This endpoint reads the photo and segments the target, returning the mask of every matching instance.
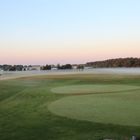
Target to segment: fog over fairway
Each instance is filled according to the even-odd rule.
[[[39,75],[57,75],[78,74],[118,74],[135,75],[140,75],[140,68],[95,68],[93,69],[84,69],[83,71],[72,69],[74,70],[56,70],[40,71],[18,71],[14,72],[6,71],[0,71],[1,77],[0,75],[0,80],[8,79],[12,79],[22,77],[34,76]]]

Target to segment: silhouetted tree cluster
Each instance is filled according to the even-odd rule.
[[[23,69],[23,65],[11,65],[3,64],[5,65],[0,65],[0,69],[4,70],[5,71],[22,71]]]
[[[78,65],[77,68],[79,70],[84,70],[84,65]]]
[[[51,70],[52,66],[51,65],[47,65],[45,66],[44,66],[40,69],[43,70]]]
[[[117,59],[110,59],[103,61],[90,62],[86,63],[86,66],[92,66],[96,68],[100,68],[99,67],[101,68],[104,67],[108,67],[106,68],[111,67],[140,67],[140,58],[119,58]]]
[[[58,63],[57,68],[60,69],[72,69],[72,65],[71,64],[59,65]]]

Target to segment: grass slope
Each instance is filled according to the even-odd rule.
[[[113,84],[115,85],[106,84],[102,84],[98,85],[99,84],[95,84],[93,85],[77,85],[65,86],[53,88],[51,91],[55,93],[64,94],[87,94],[92,93],[90,94],[95,93],[107,93],[114,92],[127,91],[131,91],[135,90],[140,89],[140,87],[138,86],[122,85]]]
[[[98,140],[104,137],[112,137],[119,140],[124,140],[124,137],[128,137],[134,134],[139,134],[140,130],[140,126],[125,126],[92,122],[78,120],[65,117],[58,116],[52,113],[48,110],[48,106],[54,102],[62,98],[70,96],[69,94],[64,95],[52,93],[51,90],[56,87],[67,86],[71,85],[92,84],[123,84],[133,86],[140,86],[140,76],[123,76],[101,75],[68,75],[62,76],[43,76],[24,78],[13,80],[0,81],[0,140],[86,140]],[[134,94],[136,95],[130,98],[134,98],[138,101],[140,100],[138,94]],[[124,100],[130,96],[123,96]],[[112,95],[116,97],[116,94]],[[128,95],[128,93],[125,94]]]
[[[135,126],[140,126],[140,113],[139,109],[140,105],[140,90],[134,91],[130,90],[132,91],[122,92],[116,93],[116,95],[112,95],[115,93],[109,94],[104,94],[96,95],[98,94],[93,95],[89,95],[77,96],[66,97],[52,103],[49,107],[49,108],[53,113],[57,115],[64,116],[75,119],[91,121],[92,122],[96,122],[108,124],[110,123],[113,124]]]

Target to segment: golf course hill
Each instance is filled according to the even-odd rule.
[[[110,59],[102,61],[88,62],[87,61],[86,66],[92,66],[96,68],[101,68],[106,67],[107,68],[122,67],[140,67],[140,58],[136,58],[131,57],[127,58],[122,58]]]

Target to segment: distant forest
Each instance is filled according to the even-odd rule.
[[[111,67],[140,67],[140,58],[119,58],[115,59],[110,59],[103,61],[90,62],[86,63],[86,66],[91,66],[97,68],[99,68],[108,67],[106,68]]]

